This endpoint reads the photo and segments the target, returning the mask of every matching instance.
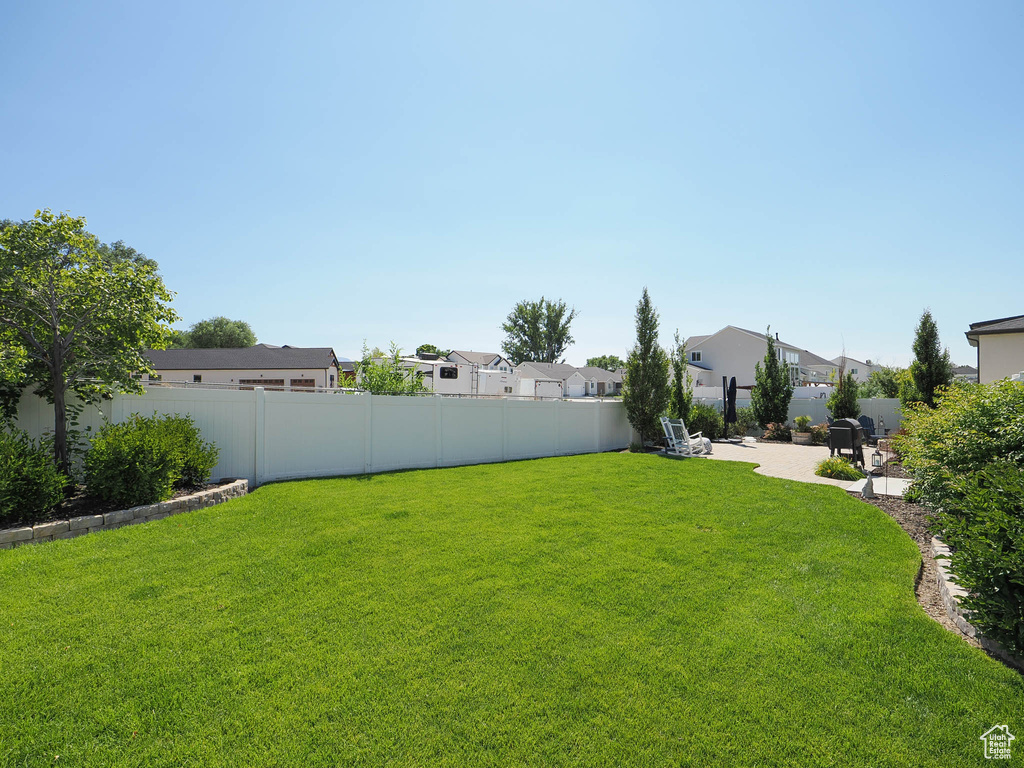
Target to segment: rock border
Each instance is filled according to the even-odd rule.
[[[0,530],[0,549],[10,549],[17,546],[61,539],[67,539],[102,530],[111,530],[125,526],[161,519],[169,516],[212,506],[248,494],[248,479],[240,479],[189,495],[150,505],[146,505],[94,515],[79,516],[66,520],[50,521],[34,525]]]
[[[934,536],[931,542],[937,569],[937,580],[942,600],[949,618],[955,623],[959,630],[969,637],[976,639],[985,650],[1005,663],[1024,672],[1024,660],[1013,655],[1000,644],[985,637],[970,623],[971,612],[960,606],[960,599],[968,594],[956,581],[955,575],[950,571],[948,565],[951,555],[950,547]]]

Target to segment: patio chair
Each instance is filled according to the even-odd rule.
[[[879,438],[883,438],[885,434],[880,434],[876,433],[874,420],[868,416],[862,415],[857,419],[861,425],[865,441],[870,446],[876,446]]]
[[[712,445],[710,439],[703,437],[701,431],[690,435],[681,419],[670,419],[666,417],[661,417],[661,421],[666,438],[666,453],[679,456],[692,456],[707,455],[712,452]]]

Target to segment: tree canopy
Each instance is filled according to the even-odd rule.
[[[863,398],[895,398],[899,397],[901,381],[900,376],[904,369],[893,367],[882,366],[881,368],[871,373],[866,381],[859,386],[859,396]]]
[[[57,464],[67,474],[70,470],[67,436],[69,391],[86,402],[114,392],[142,392],[137,375],[152,370],[143,350],[164,346],[169,332],[167,325],[178,318],[168,305],[172,298],[158,274],[156,263],[120,243],[106,247],[85,229],[85,218],[39,210],[33,219],[0,228],[0,341],[6,378],[16,377],[23,385],[33,386],[54,405],[54,451]]]
[[[755,385],[751,393],[751,406],[759,425],[764,429],[771,423],[786,423],[794,388],[788,368],[779,358],[769,326],[766,332],[766,354],[762,363],[758,362],[755,367]]]
[[[232,320],[226,317],[220,316],[195,322],[187,331],[172,331],[171,348],[240,348],[254,346],[257,342],[257,337],[248,323],[241,320]]]
[[[652,305],[646,286],[636,308],[636,342],[627,359],[623,387],[623,400],[629,422],[640,435],[643,443],[655,442],[661,433],[659,418],[663,415],[669,403],[669,357],[658,343],[659,315]]]
[[[404,364],[401,359],[401,350],[392,342],[390,352],[386,354],[378,348],[369,349],[364,341],[361,360],[357,365],[357,388],[376,394],[405,395],[427,391],[423,383],[424,375],[422,371]]]
[[[446,358],[451,352],[451,350],[444,350],[432,344],[423,344],[416,348],[416,355],[419,356],[423,353],[435,354],[440,358]]]
[[[546,362],[564,362],[564,351],[575,342],[570,333],[571,322],[578,314],[575,308],[569,309],[563,300],[551,301],[543,297],[538,301],[523,300],[517,303],[501,327],[507,335],[502,345],[503,353],[515,366],[525,361]]]
[[[615,355],[602,355],[600,356],[588,358],[585,365],[589,367],[594,367],[613,372],[625,367],[625,363],[622,359]]]

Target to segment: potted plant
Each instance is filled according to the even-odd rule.
[[[811,417],[807,415],[796,416],[794,420],[796,426],[796,430],[792,435],[792,443],[802,445],[812,445],[812,434],[809,428]]]

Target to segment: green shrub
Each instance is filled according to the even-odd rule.
[[[969,509],[964,503],[964,491],[957,481],[985,468],[994,461],[1006,460],[1024,469],[1024,386],[1016,382],[1004,381],[989,385],[971,384],[949,388],[940,394],[934,410],[915,403],[904,410],[902,428],[893,438],[892,444],[912,478],[921,500],[934,509],[969,514]]]
[[[739,435],[745,435],[752,430],[759,427],[754,411],[751,407],[742,407],[737,409],[736,413],[737,419],[736,425],[736,430]]]
[[[834,456],[819,462],[815,471],[816,475],[823,477],[847,481],[852,481],[864,478],[866,476],[857,469],[847,460],[838,456]]]
[[[858,400],[858,385],[851,373],[847,373],[844,378],[840,379],[827,401],[826,406],[834,419],[857,418],[860,414],[860,408]]]
[[[59,470],[54,461],[52,451],[44,444],[38,444],[30,439],[27,433],[17,430],[1,429],[0,434],[0,525],[12,525],[18,523],[30,524],[42,518],[62,501],[68,480]]]
[[[817,445],[825,444],[828,438],[828,424],[824,422],[816,425],[812,425],[809,429],[811,436],[812,444]]]
[[[1024,651],[1024,567],[1020,553],[1024,538],[1024,385],[1006,380],[993,384],[964,384],[939,391],[933,410],[921,403],[905,408],[902,433],[892,440],[914,482],[905,497],[926,504],[935,514],[931,528],[954,549],[951,566],[960,583],[970,592],[964,605],[975,613],[972,621],[985,634],[1019,654]]]
[[[85,480],[89,494],[102,500],[126,506],[149,504],[170,498],[176,488],[194,487],[207,479],[219,453],[215,446],[202,440],[189,416],[146,417],[135,415],[120,424],[106,424],[101,428],[85,458]]]
[[[802,433],[809,432],[808,428],[812,418],[808,415],[800,415],[795,418],[794,422],[796,426],[796,431]]]
[[[787,424],[780,422],[772,422],[767,425],[762,439],[769,440],[787,442],[791,442],[792,438],[791,429]]]
[[[1024,476],[1019,465],[1008,462],[994,462],[984,469],[959,481],[959,490],[970,515],[940,513],[935,520],[946,542],[952,547],[950,566],[960,584],[968,593],[962,604],[974,613],[970,621],[986,636],[1002,644],[1014,654],[1024,654],[1024,556]]]
[[[685,424],[689,433],[703,432],[703,437],[713,440],[721,438],[725,433],[725,428],[723,416],[717,409],[704,403],[693,403],[690,412],[690,420]]]
[[[175,484],[175,488],[192,488],[200,486],[208,479],[219,458],[219,450],[211,443],[205,442],[190,416],[170,415],[159,421],[159,428],[166,441],[171,444],[180,461],[180,466]]]

